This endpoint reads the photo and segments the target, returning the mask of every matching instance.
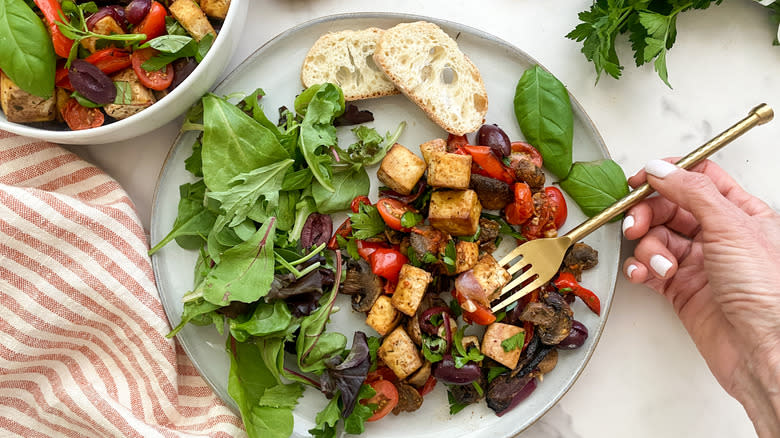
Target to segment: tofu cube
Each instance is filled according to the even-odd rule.
[[[396,375],[400,379],[404,379],[413,373],[424,364],[415,345],[409,336],[400,325],[388,335],[384,339],[378,350],[378,355],[382,360]]]
[[[124,30],[112,16],[106,16],[99,20],[93,25],[92,32],[103,35],[125,34]],[[82,46],[87,49],[92,53],[93,53],[100,49],[105,48],[105,46],[98,47],[97,45],[98,39],[94,37],[90,37],[82,40],[81,41]],[[116,48],[116,43],[107,42],[111,46]],[[107,43],[104,39],[101,44]]]
[[[63,111],[66,105],[68,100],[71,99],[70,92],[62,88],[57,87],[55,92],[56,108],[56,112],[55,117],[58,122],[64,122]]]
[[[432,364],[426,360],[423,365],[414,373],[407,379],[408,383],[418,388],[422,388],[429,379],[431,375],[432,371]]]
[[[401,194],[406,195],[410,194],[419,180],[426,170],[426,165],[424,161],[408,149],[397,143],[391,147],[382,161],[377,174],[378,179],[385,185],[391,189]]]
[[[216,33],[201,7],[194,0],[175,0],[169,7],[170,13],[187,31],[196,41],[200,41],[205,35],[210,33],[216,37]]]
[[[500,323],[493,323],[487,327],[482,342],[482,354],[500,363],[510,369],[514,369],[517,364],[521,354],[521,348],[516,348],[506,352],[502,346],[502,342],[524,331],[523,328],[512,325]]]
[[[126,104],[118,104],[114,103],[106,105],[104,108],[107,114],[116,119],[123,119],[137,113],[153,104],[156,100],[152,91],[142,85],[137,76],[132,69],[125,69],[112,77],[112,80],[117,83],[126,83],[129,88],[131,97],[130,102]],[[122,85],[120,89],[126,86]]]
[[[200,6],[203,11],[207,16],[224,20],[226,16],[228,9],[230,5],[230,0],[200,0]]]
[[[464,190],[469,188],[471,173],[472,156],[468,155],[462,155],[450,153],[437,153],[430,157],[428,170],[427,183],[434,187],[439,187]]]
[[[424,159],[425,163],[429,163],[432,156],[439,153],[446,153],[446,140],[439,138],[437,138],[424,143],[420,145],[420,150]]]
[[[476,242],[458,241],[455,246],[456,252],[456,256],[455,275],[466,271],[470,269],[478,262],[479,254],[479,244]]]
[[[6,75],[0,71],[0,106],[8,121],[16,123],[28,123],[55,120],[56,100],[53,88],[52,95],[48,100],[29,93],[23,90],[19,87]]]
[[[496,299],[500,294],[502,288],[510,281],[512,277],[507,270],[500,266],[493,256],[489,254],[485,254],[472,268],[474,276],[477,282],[485,293],[489,301]]]
[[[475,234],[478,228],[480,215],[482,210],[477,194],[472,190],[448,190],[446,191],[437,191],[432,194],[429,209],[429,222],[433,227],[446,232],[454,236],[471,236]]]
[[[366,324],[373,328],[381,335],[385,335],[391,331],[400,321],[402,316],[392,304],[390,297],[383,295],[377,298],[377,300],[369,311],[366,320]]]
[[[404,264],[400,270],[398,283],[392,297],[392,305],[397,309],[403,313],[410,316],[414,316],[421,302],[428,285],[432,280],[432,274],[420,268],[415,267],[409,264]]]

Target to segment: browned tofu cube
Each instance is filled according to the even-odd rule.
[[[396,375],[400,379],[404,379],[413,373],[423,365],[422,359],[415,345],[403,328],[399,326],[388,335],[384,339],[378,350],[378,355],[382,360]]]
[[[475,279],[485,293],[489,301],[496,299],[500,294],[502,289],[512,278],[508,271],[498,264],[494,257],[489,254],[484,254],[472,269]]]
[[[455,274],[464,272],[472,268],[477,263],[479,256],[479,244],[476,242],[458,241],[455,246],[456,252],[456,257]]]
[[[465,190],[469,188],[471,173],[472,156],[468,155],[462,155],[450,153],[436,153],[430,157],[428,171],[427,181],[430,186]]]
[[[396,142],[387,153],[383,160],[377,173],[377,177],[384,185],[401,194],[407,195],[411,193],[415,186],[426,170],[426,165],[424,161],[408,149]]]
[[[132,69],[125,69],[113,76],[112,79],[115,83],[119,83],[118,90],[127,90],[130,98],[128,102],[119,104],[117,103],[108,104],[104,108],[107,114],[116,119],[123,119],[135,114],[152,105],[156,100],[152,91],[142,85],[137,76]],[[125,96],[119,96],[120,98]]]
[[[475,234],[478,228],[479,220],[482,208],[477,195],[473,190],[447,190],[445,191],[437,191],[432,194],[429,209],[429,222],[433,227],[446,232],[454,236],[471,236]]]
[[[65,107],[68,100],[71,99],[70,92],[62,88],[57,87],[55,92],[56,108],[56,113],[55,117],[58,122],[64,122],[63,111]]]
[[[500,323],[493,323],[487,327],[482,342],[482,347],[481,352],[486,356],[500,363],[510,369],[514,369],[517,364],[521,354],[521,348],[513,348],[506,352],[502,344],[504,341],[524,331],[523,328],[512,325]]]
[[[92,32],[103,35],[124,34],[124,30],[112,16],[106,16],[93,24]],[[93,53],[98,49],[96,46],[98,39],[94,37],[90,37],[81,40],[82,46]],[[111,46],[116,47],[118,43],[111,43]]]
[[[395,308],[407,315],[414,316],[426,291],[428,285],[432,280],[432,274],[420,268],[415,267],[409,264],[404,264],[400,270],[398,283],[392,297],[392,303]]]
[[[412,385],[419,388],[425,385],[425,384],[429,379],[431,375],[432,371],[432,364],[426,360],[423,365],[414,373],[407,379],[407,382]]]
[[[187,31],[195,40],[199,41],[207,34],[213,34],[216,38],[216,33],[202,9],[194,0],[175,0],[169,7],[171,14]]]
[[[446,153],[446,140],[439,138],[437,138],[424,143],[420,145],[420,150],[424,159],[425,163],[429,163],[432,156],[439,153]]]
[[[377,300],[372,307],[369,312],[366,319],[366,324],[373,328],[381,335],[385,335],[391,331],[400,321],[402,316],[400,312],[392,305],[390,297],[383,295],[377,298]]]
[[[6,75],[0,71],[0,106],[8,121],[18,123],[26,123],[46,121],[51,121],[55,119],[56,99],[54,93],[47,99],[31,94],[23,90],[19,87]],[[54,92],[54,88],[50,91]]]
[[[231,0],[200,0],[200,6],[204,13],[209,17],[221,19],[225,19]]]

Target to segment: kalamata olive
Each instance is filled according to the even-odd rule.
[[[328,214],[311,213],[307,219],[302,229],[300,242],[303,249],[307,249],[327,242],[332,234],[332,219]]]
[[[573,320],[571,330],[568,336],[561,341],[556,347],[560,349],[575,349],[582,346],[588,337],[588,328],[578,321]]]
[[[116,98],[117,91],[116,87],[111,79],[97,67],[83,60],[77,59],[71,63],[71,67],[68,71],[68,76],[74,89],[93,102],[100,104],[106,104],[113,103]]]
[[[433,336],[438,335],[438,326],[434,326],[431,321],[431,318],[435,316],[441,316],[443,324],[449,324],[450,311],[449,307],[437,306],[436,307],[432,307],[424,311],[419,317],[419,322],[421,330],[426,333]],[[445,316],[447,317],[445,321]]]
[[[456,368],[453,357],[449,354],[445,354],[442,361],[436,363],[435,368],[433,373],[436,378],[446,384],[459,385],[469,384],[480,378],[481,374],[481,370],[477,363],[473,362],[468,362],[461,368]]]
[[[171,84],[168,89],[169,92],[174,90],[177,87],[196,69],[198,65],[196,61],[192,58],[188,57],[179,59],[173,62],[174,78]]]
[[[104,18],[108,16],[112,17],[116,22],[120,26],[127,30],[125,9],[117,5],[101,7],[97,12],[88,17],[86,22],[88,30],[93,30],[96,23]]]
[[[477,144],[484,146],[489,146],[497,156],[502,157],[510,156],[511,150],[511,142],[507,134],[495,124],[483,124],[477,134]]]
[[[141,23],[148,13],[150,9],[151,5],[151,0],[133,0],[126,6],[125,10],[126,20],[135,25]]]
[[[512,400],[507,408],[502,411],[496,414],[500,417],[510,411],[526,398],[536,389],[537,383],[537,379],[533,378],[528,381],[528,382],[522,389],[513,396]]]

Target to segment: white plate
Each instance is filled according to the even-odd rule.
[[[299,25],[281,34],[260,48],[231,73],[214,91],[219,95],[251,91],[260,86],[267,92],[261,103],[272,120],[279,106],[291,106],[294,98],[301,90],[299,77],[301,63],[310,46],[324,32],[375,26],[388,28],[400,22],[422,20],[436,23],[457,40],[461,48],[481,70],[489,97],[489,110],[486,121],[500,125],[513,140],[522,138],[514,116],[512,102],[516,84],[524,70],[538,63],[519,49],[486,33],[460,24],[424,17],[399,14],[361,13],[325,17]],[[590,337],[581,349],[562,352],[556,369],[548,375],[529,398],[501,419],[482,402],[450,417],[445,388],[441,384],[426,397],[422,408],[414,413],[387,417],[379,422],[367,424],[366,436],[418,438],[446,436],[450,438],[483,436],[488,431],[496,438],[516,435],[537,420],[562,397],[581,372],[591,355],[602,331],[611,305],[620,254],[620,233],[618,224],[609,224],[588,237],[585,241],[599,251],[600,264],[584,274],[583,283],[598,294],[602,302],[602,317],[595,316],[579,301],[574,304],[575,317],[589,327]],[[187,133],[177,139],[162,170],[155,197],[151,228],[151,242],[156,243],[167,234],[176,218],[180,184],[194,180],[184,168],[184,159],[190,155],[195,133]],[[235,409],[235,404],[227,392],[229,361],[224,349],[224,337],[218,335],[213,327],[198,327],[189,325],[177,335],[183,347],[201,373],[220,397]],[[376,121],[372,124],[382,133],[393,130],[402,119],[409,124],[399,141],[417,153],[422,142],[447,134],[427,119],[423,112],[402,95],[359,102],[359,108],[373,111]],[[153,257],[153,266],[164,307],[172,326],[179,323],[182,308],[180,297],[192,288],[195,252],[184,250],[170,243]],[[598,132],[579,104],[572,98],[574,113],[574,159],[584,161],[598,159],[610,156]],[[314,417],[326,404],[326,397],[308,388],[295,412],[295,437],[310,436],[306,431],[315,426]],[[351,333],[358,329],[376,335],[363,321],[364,315],[352,312],[347,297],[340,297],[340,309],[329,328],[346,334],[351,339]],[[586,218],[569,198],[569,215],[564,231]],[[377,181],[373,174],[371,198],[376,201]],[[343,129],[343,144],[353,141],[352,134]]]

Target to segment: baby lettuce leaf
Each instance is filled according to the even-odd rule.
[[[315,416],[316,427],[308,431],[314,438],[334,438],[338,436],[337,425],[341,416],[340,413],[343,405],[340,394],[332,398],[326,407]],[[378,407],[376,404],[366,404],[356,403],[353,411],[344,421],[344,431],[349,434],[359,435],[365,431],[365,423],[367,419],[371,417]],[[369,385],[363,384],[360,388],[357,397],[358,401],[370,399],[377,393]]]
[[[230,103],[213,95],[207,95],[203,97],[204,117],[204,131],[202,143],[202,156],[204,180],[208,189],[217,193],[230,189],[230,181],[240,174],[290,158],[289,154],[281,145],[273,132],[262,126],[249,116]]]
[[[335,354],[341,353],[346,345],[347,338],[342,334],[333,332],[326,333],[325,329],[334,305],[338,287],[336,285],[329,293],[323,296],[320,308],[302,320],[299,334],[296,343],[296,350],[299,369],[304,372],[320,373],[326,369],[325,360]]]
[[[333,161],[330,148],[337,144],[337,133],[333,122],[335,118],[344,112],[344,98],[341,89],[336,85],[329,83],[320,85],[307,104],[304,118],[300,127],[299,147],[305,160],[317,181],[329,192],[334,192],[335,188],[331,180],[331,171],[330,167]],[[310,92],[306,90],[300,97]],[[296,110],[298,107],[298,99],[296,99]]]
[[[262,302],[258,304],[250,318],[243,322],[231,321],[230,326],[231,335],[239,342],[245,342],[251,336],[263,336],[261,337],[283,334],[293,319],[292,315],[286,304],[283,300],[277,300],[272,304]]]
[[[592,217],[621,198],[627,195],[629,191],[625,175],[621,167],[611,159],[606,159],[595,161],[574,163],[568,176],[560,182],[560,186],[572,197],[586,215]]]
[[[347,170],[335,173],[332,178],[331,183],[335,191],[329,190],[318,181],[315,181],[312,187],[312,194],[317,207],[317,211],[325,214],[338,212],[349,208],[351,201],[357,196],[364,195],[369,192],[370,184],[370,180],[366,171],[362,166],[354,165]]]
[[[514,100],[514,106],[515,114],[521,130],[527,141],[539,150],[544,160],[544,166],[559,178],[564,178],[568,173],[572,163],[573,121],[573,116],[571,104],[568,93],[564,85],[550,73],[537,66],[526,70],[517,85]]]
[[[53,95],[54,87],[56,62],[55,55],[50,35],[42,21],[33,11],[24,0],[5,0],[0,2],[0,69],[21,89],[36,96],[47,99]]]
[[[205,208],[203,202],[206,188],[202,179],[194,183],[186,183],[180,186],[180,200],[178,206],[178,214],[171,231],[149,251],[149,255],[153,254],[174,239],[184,249],[197,249],[205,243],[207,237],[215,222],[217,215]]]
[[[349,355],[343,360],[338,356],[334,356],[326,361],[327,370],[320,376],[321,388],[327,397],[333,397],[339,390],[343,402],[342,417],[347,418],[352,412],[357,402],[357,396],[362,384],[365,380],[371,364],[366,334],[360,331],[355,331],[353,341]]]
[[[306,221],[309,215],[317,211],[315,203],[312,197],[304,194],[299,202],[298,201],[295,207],[295,216],[293,230],[290,232],[288,241],[292,243],[300,240],[301,234]]]
[[[303,387],[297,383],[287,385],[278,383],[274,375],[268,368],[257,345],[251,342],[240,343],[229,337],[228,342],[228,349],[231,359],[231,363],[228,384],[228,391],[239,407],[248,435],[252,438],[287,438],[293,433],[293,409],[297,403],[298,398],[302,395]]]
[[[255,302],[267,293],[273,280],[275,260],[274,262],[273,246],[275,233],[275,218],[271,218],[262,225],[250,239],[227,250],[221,255],[221,260],[208,274],[206,278],[198,288],[207,302],[224,306],[233,301],[249,303]]]
[[[274,210],[278,207],[279,195],[286,172],[295,161],[291,159],[285,159],[238,175],[229,181],[227,190],[216,192],[211,192],[206,196],[219,202],[222,210],[229,221],[228,226],[236,226],[245,220],[251,211],[263,198],[267,201],[266,210]]]
[[[222,315],[213,312],[223,306],[210,303],[201,298],[184,302],[182,317],[180,323],[165,336],[171,338],[177,334],[187,323],[192,323],[196,325],[208,325],[213,323],[219,327],[225,322]]]

